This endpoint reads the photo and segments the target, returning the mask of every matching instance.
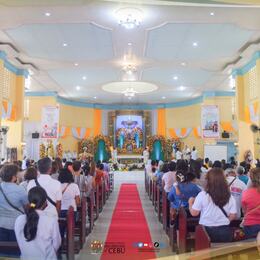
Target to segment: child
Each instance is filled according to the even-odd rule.
[[[61,240],[58,222],[57,219],[45,212],[44,211],[47,205],[47,195],[44,189],[38,186],[36,186],[29,190],[28,197],[29,203],[29,207],[26,214],[21,215],[16,219],[15,226],[15,233],[19,247],[21,251],[21,259],[48,259],[53,260],[57,259],[56,253],[59,248],[61,244]]]

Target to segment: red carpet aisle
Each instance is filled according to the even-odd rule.
[[[151,236],[149,230],[142,207],[137,188],[136,184],[122,184],[120,190],[117,203],[112,217],[111,225],[110,225],[103,253],[101,257],[102,260],[123,259],[139,260],[144,259],[155,259],[156,257],[155,252],[140,252],[136,245],[133,243],[141,242],[146,244],[152,243]],[[115,246],[119,243],[125,246],[125,253],[117,253],[118,247],[120,252],[120,246]]]

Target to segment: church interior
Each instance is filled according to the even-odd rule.
[[[79,0],[0,0],[0,193],[0,259],[79,259],[119,260],[124,259],[260,259],[260,130],[260,1],[254,0]]]

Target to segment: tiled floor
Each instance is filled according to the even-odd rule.
[[[160,223],[159,223],[151,202],[145,192],[144,181],[144,171],[132,171],[130,172],[115,172],[114,179],[114,190],[106,204],[103,210],[95,224],[93,231],[87,238],[85,246],[81,252],[76,258],[81,260],[86,259],[91,260],[95,260],[100,258],[100,254],[92,254],[90,247],[91,241],[96,240],[105,241],[110,224],[112,216],[113,211],[117,201],[118,195],[119,190],[122,183],[133,183],[137,184],[138,189],[142,204],[145,214],[148,225],[150,229],[151,234],[153,242],[157,241],[166,245],[166,248],[160,250],[160,251],[157,255],[158,257],[169,256],[173,255],[169,247],[168,248],[169,242],[168,238],[165,234]]]

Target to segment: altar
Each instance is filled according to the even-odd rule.
[[[144,156],[140,155],[129,154],[125,154],[123,155],[118,155],[117,158],[119,164],[128,164],[137,163],[135,164],[143,163]]]

